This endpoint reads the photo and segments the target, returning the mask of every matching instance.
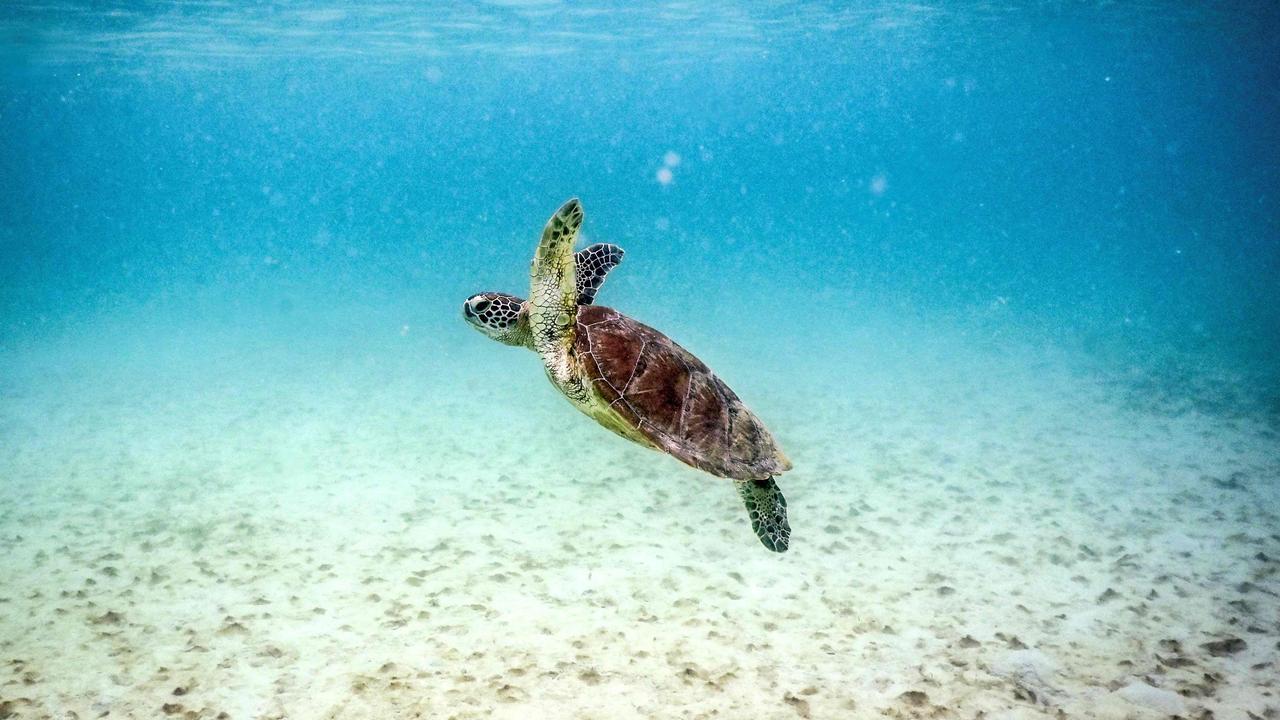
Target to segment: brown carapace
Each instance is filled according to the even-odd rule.
[[[651,445],[700,470],[750,485],[742,490],[755,531],[769,550],[786,551],[790,532],[785,513],[785,500],[772,477],[793,467],[763,422],[698,358],[660,332],[610,308],[592,305],[579,307],[574,351],[598,397]],[[769,513],[770,503],[759,495],[775,495],[780,507]]]

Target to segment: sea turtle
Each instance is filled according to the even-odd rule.
[[[592,303],[608,272],[622,260],[623,249],[609,244],[594,244],[575,254],[573,250],[584,215],[577,198],[567,201],[547,222],[532,263],[530,300],[499,292],[480,292],[467,299],[463,307],[464,318],[477,330],[503,344],[533,349],[541,356],[551,382],[580,410],[623,438],[667,453],[695,468],[735,481],[757,536],[768,549],[780,553],[788,549],[790,533],[784,497],[773,477],[793,466],[760,419],[699,359],[661,333],[615,310]]]

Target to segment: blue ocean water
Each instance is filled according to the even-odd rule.
[[[705,319],[725,333],[758,323],[854,324],[866,304],[909,308],[924,314],[966,314],[998,304],[1009,322],[1142,364],[1187,352],[1183,364],[1214,362],[1266,377],[1255,390],[1268,392],[1277,345],[1276,99],[1274,9],[1257,3],[1212,9],[1059,4],[1022,9],[983,4],[841,7],[818,4],[583,6],[516,2],[458,6],[381,4],[358,11],[327,5],[8,5],[4,11],[3,176],[4,327],[11,341],[93,323],[93,318],[155,302],[182,314],[194,294],[229,293],[201,309],[213,316],[275,308],[282,290],[318,294],[294,305],[296,311],[412,293],[424,318],[452,314],[458,299],[487,284],[521,291],[532,239],[551,209],[575,194],[586,202],[589,235],[626,244],[633,257],[613,293],[650,306],[659,318]]]
[[[395,518],[397,476],[442,478],[435,497],[483,512],[456,491],[577,460],[595,468],[677,472],[593,427],[553,393],[533,356],[492,344],[462,322],[461,301],[481,289],[527,294],[529,261],[545,219],[570,196],[584,202],[584,242],[616,242],[628,252],[599,299],[667,333],[709,361],[769,423],[798,464],[792,506],[819,508],[838,477],[872,486],[913,466],[889,450],[906,426],[930,437],[919,446],[942,478],[969,452],[990,460],[994,441],[1018,442],[1017,412],[1071,428],[1078,386],[1055,386],[1057,367],[1111,406],[1176,425],[1137,453],[1116,438],[1061,455],[1080,473],[1126,477],[1109,463],[1144,465],[1204,434],[1176,424],[1190,416],[1257,424],[1271,441],[1280,412],[1280,64],[1280,7],[1274,4],[1086,3],[582,3],[500,0],[474,3],[6,3],[0,13],[0,441],[8,500],[0,524],[14,558],[38,557],[30,538],[57,538],[79,513],[104,523],[133,502],[235,504],[296,482],[305,499],[308,477],[341,477],[358,485],[297,506],[342,536],[337,556],[361,544],[342,514],[369,501]],[[175,531],[197,562],[206,542],[251,553],[252,538],[207,519]],[[723,509],[725,529],[746,527],[727,489],[723,508],[679,500],[684,531]],[[36,630],[10,614],[3,648],[15,657],[37,657]],[[1262,497],[1274,499],[1277,468],[1265,455],[1245,468]],[[797,540],[816,548],[844,522],[811,514]],[[1239,484],[1206,450],[1192,475]],[[64,707],[101,710],[112,703],[60,689]],[[947,425],[946,411],[972,402],[983,419]],[[838,549],[812,561],[815,573],[849,565]],[[0,708],[25,713],[20,702],[17,686],[0,685]],[[110,543],[133,547],[135,535],[107,524]],[[251,503],[237,523],[267,533]],[[236,716],[265,716],[268,701],[253,699]],[[528,527],[501,542],[544,542]],[[555,523],[564,532],[581,513],[570,508]],[[759,551],[748,534],[723,541]]]

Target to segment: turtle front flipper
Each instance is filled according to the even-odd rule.
[[[575,254],[577,300],[578,305],[590,305],[609,272],[621,262],[625,253],[623,249],[616,245],[603,243],[599,243],[588,246]]]
[[[747,509],[753,529],[765,547],[774,552],[785,552],[789,546],[790,529],[787,517],[785,497],[773,478],[762,480],[735,481]]]
[[[581,203],[574,197],[559,208],[547,222],[531,265],[530,317],[536,349],[542,354],[548,345],[564,345],[565,335],[570,335],[578,297],[573,249],[583,218]]]
[[[574,399],[585,394],[574,377],[570,361],[570,352],[574,339],[574,321],[576,316],[578,293],[573,249],[583,220],[583,212],[580,202],[575,197],[562,205],[547,222],[531,265],[531,292],[529,300],[529,319],[534,349],[540,354],[554,383]]]

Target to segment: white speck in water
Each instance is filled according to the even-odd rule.
[[[876,196],[881,196],[887,191],[887,178],[882,172],[872,177],[869,182],[869,191]]]
[[[662,167],[656,173],[656,178],[659,183],[664,186],[671,184],[674,179],[674,175],[670,168],[666,167]]]
[[[681,161],[681,156],[676,152],[669,150],[663,155],[663,162],[666,167],[670,168],[674,168],[680,165]]]

